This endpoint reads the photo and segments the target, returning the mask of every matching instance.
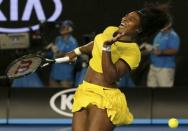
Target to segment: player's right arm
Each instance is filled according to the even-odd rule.
[[[66,53],[65,57],[66,56],[70,56],[69,57],[71,60],[78,56],[78,55],[82,54],[86,54],[90,55],[92,51],[94,43],[93,41],[89,42],[88,44],[81,46],[70,52]]]
[[[80,47],[79,48],[81,52],[81,53],[90,55],[92,51],[94,43],[92,40],[91,42],[90,42],[87,44]]]

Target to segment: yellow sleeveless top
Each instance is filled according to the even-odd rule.
[[[115,42],[111,47],[111,58],[113,63],[115,63],[120,59],[122,59],[130,66],[131,70],[132,70],[138,67],[139,63],[141,59],[141,53],[139,48],[137,44],[138,43],[129,43],[119,42]],[[102,51],[103,43],[107,40],[113,37],[113,33],[118,30],[118,27],[116,27],[110,26],[105,29],[103,33],[97,35],[94,40],[94,44],[92,52],[92,57],[90,60],[89,64],[92,69],[97,72],[101,73],[103,72],[102,69]]]

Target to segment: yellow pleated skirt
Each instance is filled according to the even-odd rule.
[[[123,93],[117,88],[109,88],[93,84],[83,81],[84,82],[80,85],[79,86],[74,96],[74,100],[73,105],[72,112],[75,112],[81,110],[82,108],[86,108],[90,105],[96,105],[98,108],[107,110],[107,114],[109,118],[114,125],[118,125],[129,124],[133,121],[133,116],[129,111],[124,93]]]

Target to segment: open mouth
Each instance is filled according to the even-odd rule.
[[[124,28],[126,25],[126,24],[122,22],[119,26],[120,28]]]

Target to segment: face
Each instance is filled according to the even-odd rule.
[[[60,29],[60,33],[62,36],[67,35],[68,35],[72,32],[72,28],[67,26],[65,26],[65,27]]]
[[[120,23],[118,32],[121,33],[125,33],[125,35],[132,36],[136,35],[138,33],[140,24],[140,18],[138,14],[134,11],[135,12],[131,12],[122,18],[121,25]]]

